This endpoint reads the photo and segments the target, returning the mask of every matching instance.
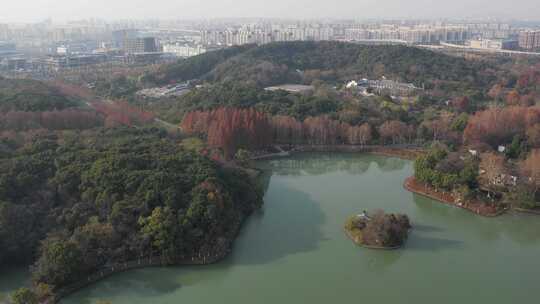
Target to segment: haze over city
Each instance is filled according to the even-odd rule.
[[[188,0],[177,1],[159,0],[152,1],[136,0],[120,0],[116,1],[98,0],[93,1],[79,0],[27,0],[13,1],[3,1],[0,22],[34,22],[49,18],[59,21],[64,21],[88,18],[119,19],[176,18],[219,18],[236,17],[295,18],[417,18],[486,18],[537,19],[538,1],[532,0],[503,1],[477,0],[434,1],[422,0],[401,1],[397,0],[354,0],[322,1],[300,0],[295,1],[277,0],[271,2],[260,0],[210,0],[206,1]]]

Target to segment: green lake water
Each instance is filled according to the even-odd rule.
[[[293,304],[303,303],[318,304],[363,302],[372,303],[506,303],[537,303],[536,291],[540,283],[540,217],[511,214],[496,218],[484,218],[408,192],[402,188],[403,179],[412,174],[412,162],[393,158],[356,154],[304,154],[290,158],[262,162],[261,166],[271,169],[264,207],[248,219],[237,240],[232,254],[222,262],[214,265],[189,267],[147,268],[116,275],[80,291],[65,299],[62,304],[92,304],[99,300],[107,300],[114,304],[163,304],[167,303],[212,304],[216,303],[259,304],[274,303]],[[375,251],[356,247],[344,234],[342,228],[347,217],[363,210],[379,209],[391,212],[407,213],[414,227],[404,248],[396,251]],[[6,280],[0,279],[1,288]]]

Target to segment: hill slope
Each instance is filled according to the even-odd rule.
[[[308,83],[316,79],[333,82],[349,80],[360,77],[377,78],[383,76],[406,82],[412,82],[418,85],[439,81],[465,82],[469,84],[481,84],[486,81],[479,73],[491,67],[484,63],[446,55],[418,48],[402,46],[370,46],[338,42],[280,42],[257,47],[251,46],[239,47],[203,54],[167,67],[156,77],[164,81],[200,78],[214,82],[240,81],[261,86],[265,86],[292,81]]]

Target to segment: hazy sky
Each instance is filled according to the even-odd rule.
[[[176,18],[253,17],[315,18],[418,18],[441,17],[455,18],[466,17],[491,17],[525,19],[539,19],[540,0],[265,0],[106,0],[0,0],[0,22],[16,22],[39,21],[50,17],[54,20],[63,21],[94,17],[108,19],[137,18]]]

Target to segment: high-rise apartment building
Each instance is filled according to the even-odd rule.
[[[122,30],[117,30],[112,32],[112,39],[113,45],[115,48],[124,49],[124,45],[126,41],[132,39],[136,39],[138,35],[138,31],[134,29],[126,29]]]
[[[520,48],[531,50],[536,49],[540,49],[540,31],[525,31],[519,33],[519,38],[518,42]]]

